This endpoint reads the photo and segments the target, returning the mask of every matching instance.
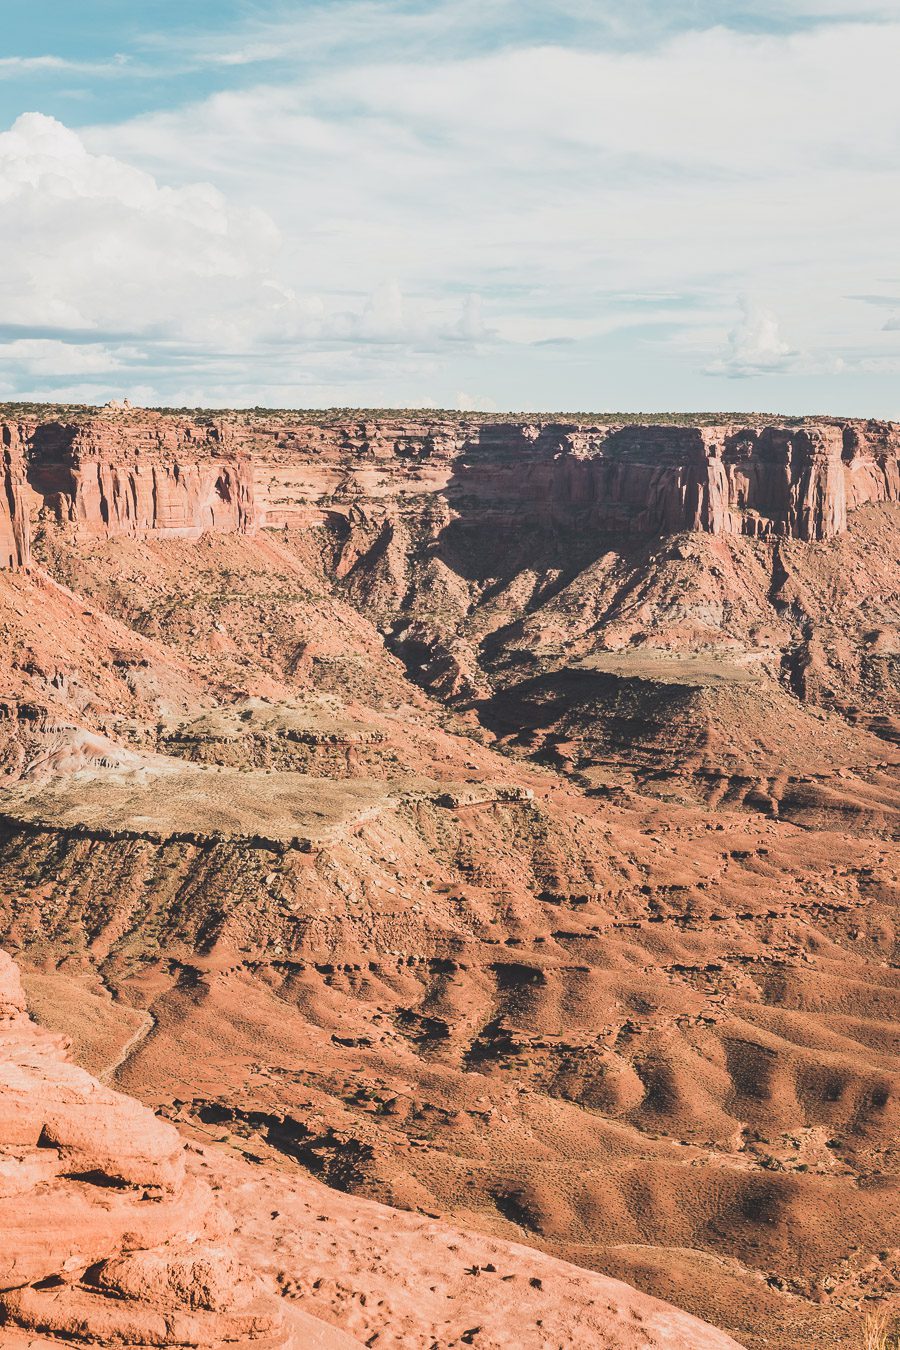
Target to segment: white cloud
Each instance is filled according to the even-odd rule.
[[[106,374],[125,369],[132,363],[141,360],[140,350],[134,347],[117,349],[105,344],[95,343],[76,344],[52,339],[17,339],[7,343],[0,343],[0,365],[14,363],[21,368],[22,374],[35,377]]]
[[[403,336],[407,327],[404,299],[399,283],[396,279],[392,279],[376,289],[366,306],[357,327],[360,336],[394,340]]]
[[[783,1],[771,0],[768,4],[763,1],[756,6],[758,13],[780,19],[791,18],[795,19],[804,18],[821,21],[839,21],[852,20],[874,22],[896,20],[897,12],[894,0],[791,0],[789,12]]]
[[[460,318],[456,326],[456,330],[461,338],[475,342],[485,339],[490,335],[484,320],[483,312],[484,308],[482,297],[475,292],[465,297]]]
[[[706,373],[741,378],[765,374],[784,373],[796,366],[800,353],[781,337],[778,319],[775,315],[744,298],[740,301],[742,317],[729,334],[725,354],[710,364]]]
[[[371,293],[387,277],[396,277],[406,294],[444,296],[462,289],[489,297],[495,325],[511,336],[510,316],[544,316],[543,337],[558,336],[552,321],[586,319],[592,297],[609,293],[716,292],[720,303],[740,290],[786,292],[786,304],[807,306],[813,326],[825,297],[865,288],[895,256],[893,225],[900,203],[895,165],[900,149],[900,95],[893,71],[900,26],[849,24],[783,37],[742,35],[722,28],[686,34],[650,52],[605,52],[544,48],[502,51],[469,59],[355,64],[290,82],[219,94],[188,108],[89,131],[88,143],[183,181],[209,174],[235,201],[264,202],[293,246],[292,283],[299,291]]]
[[[364,42],[384,4],[315,6],[316,28],[297,22],[206,42],[212,64],[280,55],[298,63],[293,78],[218,93],[188,106],[74,132],[31,114],[0,139],[0,245],[10,262],[0,274],[0,316],[7,323],[81,330],[111,344],[136,343],[155,372],[139,378],[177,392],[263,387],[279,402],[302,389],[337,390],[339,401],[371,401],[377,389],[440,392],[448,402],[473,387],[499,403],[620,404],[632,368],[659,382],[667,373],[683,399],[702,397],[704,371],[756,379],[860,367],[891,355],[893,340],[852,296],[875,292],[893,264],[899,199],[900,95],[893,70],[900,23],[828,23],[780,36],[709,26],[640,48],[581,45],[494,47],[475,57],[432,39],[452,14],[472,29],[515,7],[458,0],[423,16],[404,6],[404,34],[419,32],[421,47]],[[799,0],[794,17],[872,16],[872,6]],[[345,19],[361,41],[352,61],[312,60],[338,38]],[[740,293],[759,298],[721,348]],[[544,344],[529,366],[522,344]],[[678,10],[712,13],[712,1]]]
[[[135,74],[135,68],[125,54],[119,54],[110,60],[102,61],[86,61],[74,60],[51,54],[45,54],[34,56],[10,56],[0,57],[0,78],[10,78],[45,72],[70,72],[89,76],[109,74]]]
[[[334,74],[307,89],[307,100],[337,101],[418,132],[439,129],[479,158],[527,173],[533,168],[532,153],[553,150],[566,170],[566,155],[629,156],[637,161],[615,168],[629,177],[666,166],[742,179],[764,172],[782,177],[848,156],[861,162],[883,161],[900,147],[896,118],[897,94],[892,82],[900,31],[897,25],[847,25],[789,37],[739,35],[722,27],[683,35],[655,50],[620,53],[541,47],[499,52],[462,61],[379,65]]]
[[[477,50],[534,46],[550,40],[581,50],[647,50],[675,34],[731,26],[764,34],[802,31],[812,25],[887,22],[898,18],[894,0],[744,0],[737,24],[733,0],[632,0],[626,7],[616,0],[492,0],[338,0],[308,0],[302,7],[272,0],[264,7],[252,7],[236,24],[216,30],[157,34],[144,42],[148,50],[167,53],[170,60],[194,66],[233,71],[248,67],[275,68],[333,61],[345,66],[360,64],[361,59],[391,61],[400,51],[410,64],[429,63],[438,51],[455,58]]]
[[[68,69],[72,68],[72,63],[62,58],[51,55],[43,55],[34,57],[26,57],[16,56],[0,57],[0,75],[31,72],[50,69],[55,70]]]
[[[136,334],[164,333],[168,337],[222,344],[244,341],[286,299],[266,269],[279,244],[278,232],[268,215],[254,207],[235,208],[208,182],[174,188],[159,185],[151,175],[109,155],[90,153],[76,134],[51,118],[31,112],[20,117],[9,132],[0,135],[0,244],[5,260],[0,276],[0,310],[4,323],[63,329],[106,330]]]
[[[0,140],[0,245],[6,261],[0,275],[0,315],[5,325],[70,332],[81,339],[91,332],[121,334],[158,344],[198,346],[207,354],[250,352],[269,342],[339,341],[430,344],[448,337],[480,335],[476,300],[429,305],[406,301],[396,278],[374,284],[348,309],[346,295],[334,295],[329,305],[316,292],[295,290],[296,277],[282,256],[282,236],[269,215],[252,204],[237,207],[210,183],[192,182],[176,188],[160,185],[152,175],[112,155],[90,152],[78,135],[50,117],[25,113]],[[107,348],[75,346],[65,356],[62,343],[19,342],[0,348],[0,361],[30,361],[31,370],[50,373],[55,353],[59,375],[101,370]]]

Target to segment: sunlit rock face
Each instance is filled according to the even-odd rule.
[[[0,424],[0,472],[3,480],[0,492],[0,568],[15,570],[26,568],[30,560],[30,526],[25,477],[25,438],[20,426]]]
[[[47,422],[33,427],[28,438],[28,477],[38,508],[48,509],[60,520],[72,522],[86,531],[106,535],[156,535],[166,537],[195,537],[206,531],[242,532],[252,526],[253,510],[249,467],[231,447],[227,429],[223,425],[148,414],[94,418],[77,427]]]
[[[229,1246],[234,1225],[215,1200],[211,1187],[186,1172],[184,1146],[176,1129],[133,1100],[108,1089],[68,1060],[63,1039],[39,1029],[27,1016],[17,967],[0,951],[0,1217],[4,1238],[0,1261],[0,1337],[5,1345],[19,1344],[18,1333],[40,1333],[54,1343],[214,1347],[234,1343],[271,1347],[292,1345],[279,1306],[235,1260]]]
[[[0,506],[0,565],[15,569],[29,565],[29,534],[43,511],[96,535],[196,537],[205,532],[244,533],[258,526],[300,526],[347,514],[351,507],[382,507],[403,497],[403,513],[443,510],[483,524],[493,519],[568,528],[643,534],[697,531],[715,534],[814,540],[831,538],[847,530],[849,510],[900,496],[900,428],[885,423],[829,422],[795,425],[633,425],[457,420],[387,416],[374,422],[316,422],[276,415],[265,419],[195,419],[132,409],[100,413],[75,423],[37,420],[3,425],[5,491]]]

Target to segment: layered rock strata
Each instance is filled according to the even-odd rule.
[[[3,478],[0,494],[0,569],[21,570],[28,566],[30,559],[30,540],[31,528],[26,491],[25,462],[25,440],[18,426],[2,425],[0,429],[0,472]]]
[[[688,531],[815,540],[833,537],[847,530],[847,512],[869,502],[900,498],[900,427],[881,423],[826,423],[797,426],[733,426],[417,423],[386,422],[328,427],[272,424],[241,429],[239,434],[252,453],[259,522],[271,526],[308,524],[313,510],[344,514],[352,507],[375,509],[388,499],[404,496],[407,513],[416,506],[448,510],[463,519],[483,524],[493,519],[545,527],[652,534]]]
[[[391,418],[359,423],[288,420],[282,415],[206,420],[138,411],[93,416],[77,423],[40,420],[2,424],[5,488],[0,506],[0,567],[26,567],[30,529],[42,512],[91,534],[196,537],[207,531],[246,532],[255,527],[307,526],[347,517],[352,508],[376,511],[403,498],[403,511],[482,524],[497,520],[542,527],[645,535],[686,531],[812,540],[831,538],[846,531],[848,513],[869,502],[900,499],[900,428],[888,423],[828,421],[798,425],[632,425]]]
[[[243,533],[254,523],[252,475],[249,464],[232,445],[227,426],[149,414],[124,419],[98,417],[78,426],[54,422],[4,426],[3,435],[24,448],[25,473],[20,475],[20,492],[29,502],[32,523],[44,513],[61,522],[73,524],[88,534],[178,537],[194,538],[205,532]]]

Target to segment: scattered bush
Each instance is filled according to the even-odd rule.
[[[882,1310],[867,1315],[863,1326],[860,1350],[900,1350],[900,1325],[889,1312]]]

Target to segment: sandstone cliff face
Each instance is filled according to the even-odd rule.
[[[97,418],[77,428],[52,422],[31,427],[27,435],[28,477],[35,509],[48,509],[58,520],[73,523],[86,532],[107,535],[152,535],[194,538],[207,531],[244,532],[253,525],[253,492],[249,465],[231,446],[227,427],[146,413],[126,418]]]
[[[353,506],[375,508],[404,497],[403,510],[446,503],[455,513],[475,519],[643,534],[689,531],[812,540],[830,538],[847,529],[847,512],[869,502],[900,498],[900,428],[888,424],[828,423],[790,427],[640,425],[628,427],[460,422],[403,422],[387,419],[382,423],[324,427],[299,424],[243,429],[238,433],[252,453],[261,525],[306,525]]]
[[[476,525],[498,524],[643,535],[688,532],[809,540],[829,539],[846,531],[848,513],[869,502],[900,499],[900,428],[892,424],[823,422],[791,426],[592,425],[419,419],[330,424],[271,417],[212,422],[138,411],[123,415],[101,414],[76,425],[50,422],[3,426],[5,492],[0,507],[0,567],[26,566],[31,521],[43,511],[90,534],[195,538],[207,531],[244,533],[256,527],[303,527],[347,519],[354,506],[368,515],[437,517],[440,526],[451,516]]]
[[[0,568],[16,570],[27,567],[30,560],[30,526],[25,487],[25,443],[19,427],[5,424],[0,427],[0,446],[2,453],[0,465],[3,481],[0,496]]]

